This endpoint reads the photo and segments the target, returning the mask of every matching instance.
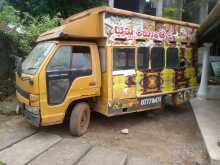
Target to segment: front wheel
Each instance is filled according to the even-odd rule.
[[[89,125],[90,119],[90,108],[88,104],[83,102],[84,103],[79,103],[75,105],[71,113],[69,125],[70,133],[74,136],[81,136],[86,133],[87,130]]]

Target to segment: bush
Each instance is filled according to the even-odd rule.
[[[9,38],[18,44],[18,49],[21,49],[26,55],[31,49],[36,39],[39,34],[48,30],[49,29],[54,27],[58,25],[61,20],[58,16],[56,16],[52,18],[48,15],[38,16],[40,17],[34,17],[25,12],[21,12],[17,10],[12,6],[8,5],[5,5],[0,12],[0,22],[6,22],[10,29],[11,30],[6,30],[2,29],[0,34],[3,34]]]
[[[71,15],[79,12],[83,10],[98,6],[106,5],[106,0],[6,0],[17,9],[21,11],[31,13],[29,14],[35,17],[41,15],[49,14],[52,18],[53,17],[59,13],[63,19]]]
[[[177,8],[171,7],[166,7],[168,8],[164,8],[163,11],[163,17],[170,18],[171,19],[175,19],[178,12],[179,12]]]

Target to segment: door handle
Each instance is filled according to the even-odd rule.
[[[89,81],[89,86],[95,86],[96,84],[96,82],[95,81],[91,81],[90,83]]]

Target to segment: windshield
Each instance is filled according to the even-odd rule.
[[[54,43],[52,42],[44,42],[36,45],[35,47],[27,57],[22,64],[22,72],[26,74],[31,74],[31,75],[35,74],[50,51],[54,45]]]

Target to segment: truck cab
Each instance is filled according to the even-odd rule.
[[[83,109],[80,114],[77,114],[78,119],[78,123],[75,124],[72,132],[79,135],[83,133],[78,130],[82,127],[84,131],[88,125],[88,120],[90,113],[90,105],[87,103],[92,103],[95,97],[100,95],[101,80],[100,79],[100,66],[98,49],[96,44],[84,42],[60,41],[45,41],[37,44],[30,54],[24,61],[21,66],[21,73],[17,73],[16,78],[16,94],[23,114],[31,123],[37,127],[62,123],[64,120],[66,115],[77,105],[78,109]],[[75,118],[73,122],[77,122]]]

